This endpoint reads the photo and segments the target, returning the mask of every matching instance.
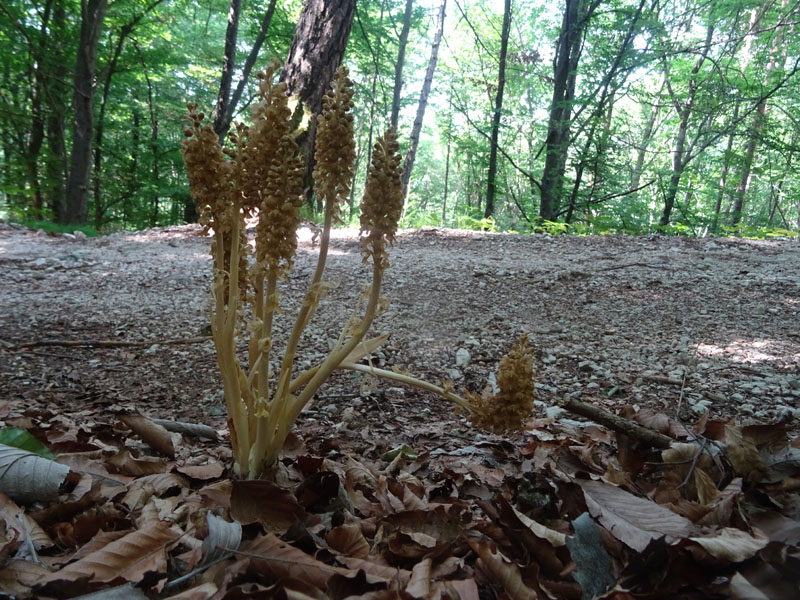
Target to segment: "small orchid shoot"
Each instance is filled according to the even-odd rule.
[[[356,155],[353,130],[353,85],[343,67],[336,72],[316,125],[314,190],[325,206],[317,264],[287,339],[276,345],[272,327],[280,308],[279,285],[292,269],[296,253],[302,191],[303,160],[293,138],[286,84],[275,82],[279,64],[275,60],[261,73],[250,125],[237,124],[224,150],[196,104],[190,104],[182,149],[192,194],[206,234],[214,233],[211,248],[214,273],[211,309],[212,333],[225,396],[236,474],[254,479],[275,463],[294,423],[335,369],[359,370],[432,391],[471,413],[474,422],[493,429],[518,427],[529,411],[533,397],[532,355],[522,341],[501,364],[498,379],[501,391],[495,397],[503,407],[498,409],[491,398],[455,395],[452,391],[394,371],[383,371],[359,362],[380,346],[388,336],[365,339],[371,324],[388,302],[380,295],[384,275],[389,266],[388,247],[393,244],[403,204],[401,159],[395,131],[387,130],[374,146],[361,206],[360,228],[362,261],[372,269],[363,306],[345,326],[327,357],[314,367],[296,373],[295,364],[299,341],[330,284],[323,280],[332,226],[340,222],[340,209],[350,195]],[[254,250],[247,243],[244,219],[257,217]],[[284,350],[276,372],[271,372],[271,354],[278,345]],[[247,363],[244,367],[237,354],[237,342],[247,342]]]

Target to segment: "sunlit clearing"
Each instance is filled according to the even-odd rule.
[[[736,339],[725,345],[718,345],[701,343],[696,346],[697,355],[713,358],[721,358],[736,363],[744,363],[753,364],[774,361],[787,358],[785,344],[774,340],[750,340]]]

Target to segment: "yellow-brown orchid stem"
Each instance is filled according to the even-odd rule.
[[[362,341],[375,317],[380,297],[380,291],[383,274],[383,266],[379,256],[375,255],[373,259],[373,278],[368,303],[363,318],[349,339],[339,348],[333,351],[323,362],[302,391],[293,399],[288,416],[293,421],[297,418],[304,407],[311,399],[320,387],[338,366],[356,347]]]
[[[479,412],[468,400],[441,387],[423,380],[404,374],[389,370],[377,368],[370,365],[364,365],[359,363],[343,362],[337,368],[367,373],[376,377],[387,379],[428,391],[438,395],[450,401],[471,414]]]
[[[250,445],[248,420],[242,398],[238,363],[236,358],[234,334],[235,330],[235,319],[230,319],[231,314],[235,315],[238,302],[238,226],[235,219],[232,235],[236,242],[231,249],[228,295],[228,306],[225,305],[225,286],[220,283],[215,289],[214,328],[213,334],[218,363],[223,381],[223,387],[231,430],[235,467],[240,473],[245,466]],[[224,233],[218,229],[215,233],[216,241],[216,262],[218,266],[217,277],[224,278]]]
[[[326,207],[317,265],[302,305],[291,332],[280,369],[276,397],[280,397],[284,394],[291,377],[291,373],[297,346],[301,335],[318,304],[319,287],[325,267],[330,241],[330,233],[332,222],[335,198],[327,198]]]

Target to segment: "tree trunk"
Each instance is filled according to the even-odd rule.
[[[648,107],[648,111],[646,115],[645,124],[640,144],[637,148],[636,160],[629,185],[629,191],[635,190],[639,187],[647,151],[647,149],[653,137],[653,132],[659,111],[660,99],[665,83],[663,78],[658,91],[654,97],[654,103]]]
[[[403,192],[403,198],[407,198],[410,178],[415,158],[428,98],[438,58],[438,52],[443,32],[447,0],[443,0],[439,13],[436,33],[432,44],[430,57],[418,104],[416,116],[413,124],[408,147],[405,158],[402,176]]]
[[[444,186],[442,206],[442,227],[446,226],[446,213],[448,190],[450,167],[451,139],[448,131],[447,140],[446,161],[444,181]]]
[[[302,8],[281,80],[287,83],[291,94],[299,99],[296,118],[303,115],[316,116],[321,112],[322,98],[328,89],[334,73],[341,63],[352,26],[355,13],[356,0],[306,0]],[[306,157],[304,180],[304,195],[308,204],[312,205],[315,131],[315,120],[310,120],[307,131],[298,138]]]
[[[402,78],[404,65],[406,47],[410,28],[413,4],[413,0],[406,0],[405,9],[403,19],[403,24],[398,44],[398,55],[395,67],[395,73],[392,104],[391,108],[390,125],[396,132],[398,124],[401,94],[403,82]]]
[[[160,189],[159,178],[159,165],[160,155],[158,138],[159,134],[158,130],[159,126],[156,109],[154,87],[145,68],[144,72],[147,89],[148,106],[151,128],[151,134],[150,145],[152,156],[152,180],[153,196],[151,202],[151,208],[149,222],[149,227],[155,227],[158,222]]]
[[[49,104],[46,125],[46,133],[48,150],[45,163],[46,191],[46,202],[52,216],[56,222],[63,222],[66,209],[65,200],[65,187],[68,171],[64,130],[65,126],[64,121],[66,109],[68,71],[64,62],[58,59],[50,65],[48,71],[47,99]],[[66,18],[64,0],[55,0],[53,7],[53,19],[48,37],[51,55],[64,56],[67,34],[65,30]]]
[[[504,13],[501,34],[501,44],[497,85],[497,90],[495,99],[491,134],[489,167],[487,177],[487,191],[484,218],[490,218],[494,211],[494,200],[496,183],[495,179],[497,171],[497,150],[504,92],[506,60],[511,18],[511,0],[505,0],[504,7]]]
[[[735,194],[730,224],[734,226],[740,222],[745,198],[750,186],[751,174],[756,150],[767,112],[767,103],[765,98],[759,103],[748,132],[748,139],[744,154],[742,170]],[[781,50],[784,28],[780,29],[774,39],[768,63],[764,71],[763,80],[766,85],[770,75],[776,66],[778,55]],[[783,0],[782,7],[786,8],[788,0]]]
[[[689,121],[692,113],[698,87],[697,80],[697,75],[701,69],[711,47],[715,27],[713,19],[709,19],[704,46],[691,72],[687,99],[682,105],[676,100],[669,83],[669,75],[665,70],[665,81],[680,118],[678,133],[676,137],[671,162],[671,173],[669,183],[665,197],[664,206],[659,222],[659,227],[666,227],[670,222],[671,212],[673,208],[683,173],[688,163],[684,153]]]
[[[33,218],[40,221],[43,217],[44,200],[39,171],[39,162],[41,150],[45,139],[45,120],[43,108],[43,100],[45,95],[46,85],[43,59],[48,43],[48,27],[54,4],[53,0],[47,0],[42,15],[38,41],[31,49],[34,58],[33,75],[30,92],[31,104],[31,124],[27,147],[25,151],[25,162],[31,194]]]
[[[371,165],[375,124],[375,120],[376,105],[378,100],[377,95],[377,85],[379,73],[379,61],[381,41],[379,37],[376,51],[373,55],[374,62],[371,89],[371,97],[369,117],[369,122],[368,139],[366,147],[366,165]],[[382,29],[384,16],[384,11],[386,4],[386,0],[382,0],[379,21],[379,29]],[[362,27],[362,33],[369,46],[366,34]],[[357,167],[354,172],[353,184],[357,176]],[[351,189],[351,195],[355,194],[355,185]],[[360,151],[357,157],[360,158]],[[352,219],[352,211],[350,216]]]
[[[233,74],[235,67],[235,55],[238,36],[238,27],[241,8],[241,0],[230,0],[223,58],[222,70],[217,100],[213,118],[213,128],[222,144],[227,129],[224,122],[228,109]]]
[[[87,210],[87,198],[89,185],[93,126],[94,86],[94,75],[97,49],[108,0],[81,0],[81,31],[77,54],[74,87],[74,113],[73,136],[70,171],[67,190],[65,222],[82,224],[86,222]]]
[[[236,88],[227,104],[225,114],[220,126],[219,135],[223,137],[227,132],[233,119],[233,115],[240,100],[267,34],[271,20],[275,10],[277,0],[270,0],[259,28],[256,38],[243,66],[242,73]]]
[[[93,194],[95,218],[95,229],[101,229],[104,215],[107,209],[101,201],[101,187],[103,138],[105,121],[105,115],[112,79],[116,72],[118,62],[126,40],[135,29],[142,18],[158,6],[164,0],[153,0],[142,12],[120,28],[112,57],[105,69],[105,78],[101,97],[99,113],[96,123],[96,131],[94,147],[93,184]]]
[[[719,219],[721,210],[722,202],[727,190],[727,182],[729,171],[733,144],[736,132],[735,127],[729,134],[725,152],[723,159],[723,163],[717,195],[715,203],[713,220],[711,227],[712,233],[717,234],[719,227]],[[733,121],[737,122],[740,105],[737,98],[734,108]]]
[[[566,0],[556,56],[554,60],[554,86],[549,115],[547,136],[545,146],[545,163],[541,183],[541,192],[540,215],[543,220],[553,221],[557,218],[561,195],[568,148],[572,102],[574,98],[576,71],[581,52],[582,32],[586,19],[581,16],[583,0]]]

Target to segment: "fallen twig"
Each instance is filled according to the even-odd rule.
[[[590,419],[613,430],[624,434],[636,440],[647,444],[655,448],[666,449],[673,445],[674,439],[624,418],[599,407],[571,398],[564,402],[561,406],[568,411]]]
[[[167,340],[134,341],[122,340],[64,340],[48,339],[34,340],[17,344],[14,348],[21,349],[35,347],[57,346],[66,347],[90,347],[94,348],[113,347],[136,347],[158,345],[175,345],[200,343],[213,340],[210,336],[202,336],[204,337],[182,338]]]
[[[643,375],[642,379],[659,383],[683,386],[684,384],[684,379],[679,379],[671,378],[666,376],[654,375]]]

